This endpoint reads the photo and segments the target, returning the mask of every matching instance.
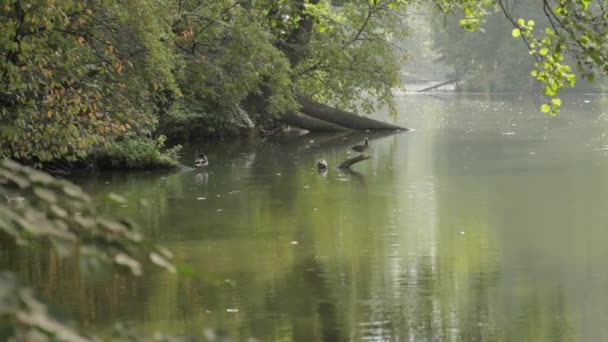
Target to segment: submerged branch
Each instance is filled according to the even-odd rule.
[[[338,169],[350,168],[353,164],[366,160],[373,158],[371,156],[363,154],[358,155],[358,156],[350,158],[347,159],[337,166]]]

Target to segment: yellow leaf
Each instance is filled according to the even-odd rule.
[[[512,31],[512,36],[516,38],[520,36],[521,34],[521,30],[518,28],[514,28]]]
[[[549,105],[547,104],[543,104],[541,107],[541,111],[545,113],[548,113],[550,110],[551,109]]]
[[[551,98],[551,103],[556,106],[561,106],[562,102],[563,101],[559,98],[553,98],[552,100]]]

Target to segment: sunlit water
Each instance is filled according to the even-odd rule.
[[[219,328],[238,341],[251,337],[266,341],[608,341],[608,206],[608,99],[590,96],[568,97],[562,115],[553,118],[538,111],[542,99],[522,99],[516,96],[440,96],[410,95],[401,99],[399,123],[416,130],[400,134],[311,135],[195,146],[185,149],[184,164],[189,165],[197,153],[204,151],[211,161],[207,170],[187,169],[172,173],[141,172],[103,173],[76,180],[99,199],[114,191],[129,198],[125,208],[106,206],[104,211],[137,218],[150,237],[174,251],[178,263],[191,266],[193,277],[177,277],[157,270],[137,279],[114,275],[86,278],[73,261],[60,261],[46,254],[26,253],[8,263],[36,282],[41,292],[93,330],[105,331],[116,321],[129,323],[148,334],[158,331],[201,337],[205,328]],[[330,168],[326,174],[317,173],[315,160],[325,158],[332,167],[349,156],[348,147],[361,141],[369,135],[371,159],[354,165],[351,173]]]

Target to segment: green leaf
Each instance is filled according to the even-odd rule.
[[[33,191],[36,196],[41,199],[49,203],[53,204],[57,201],[57,197],[54,192],[48,189],[40,187],[36,187]]]
[[[521,34],[521,30],[518,28],[514,28],[512,31],[512,36],[516,38],[520,36]]]
[[[114,258],[114,262],[118,265],[124,266],[125,267],[130,270],[132,274],[136,276],[140,276],[142,273],[141,263],[127,254],[123,253],[118,253]]]
[[[542,47],[539,51],[539,54],[544,56],[545,54],[546,56],[549,51],[549,49],[545,47],[543,49]]]
[[[566,79],[570,84],[571,87],[575,86],[576,82],[576,75],[574,74],[568,74],[567,76],[566,74]]]
[[[551,110],[551,108],[549,104],[542,104],[540,108],[542,112],[547,113]]]
[[[553,98],[552,97],[551,102],[554,106],[561,106],[562,102],[563,101],[559,98]]]

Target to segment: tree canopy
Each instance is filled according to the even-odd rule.
[[[500,11],[512,26],[511,36],[522,39],[534,61],[531,76],[544,84],[543,91],[551,100],[541,106],[542,111],[557,114],[562,100],[556,96],[558,91],[565,87],[572,87],[576,84],[578,72],[586,81],[592,82],[598,74],[604,75],[608,74],[606,37],[608,32],[608,6],[604,0],[545,0],[523,4],[514,0],[476,1],[461,0],[457,1],[435,1],[444,12],[458,10],[463,14],[459,22],[466,30],[477,31],[484,25],[489,13]],[[542,13],[542,24],[538,24],[534,17],[534,13]],[[565,61],[567,55],[572,59],[574,66]],[[523,6],[526,14],[517,15]]]
[[[606,44],[607,11],[604,1],[578,0],[548,0],[524,5],[542,17],[526,17],[517,1],[501,0],[437,0],[430,2],[411,0],[262,0],[250,1],[228,0],[115,1],[97,0],[83,2],[64,0],[1,0],[0,5],[0,96],[2,125],[0,155],[33,162],[82,160],[96,151],[105,151],[110,143],[139,136],[154,141],[160,134],[179,135],[208,134],[237,125],[244,112],[258,125],[298,108],[297,98],[302,95],[343,108],[369,112],[384,105],[394,111],[392,89],[401,85],[400,68],[407,55],[406,48],[399,44],[415,27],[408,25],[412,8],[433,8],[440,16],[455,15],[460,26],[468,30],[506,31],[523,40],[533,58],[531,76],[544,84],[544,93],[551,98],[541,109],[557,113],[561,102],[556,96],[559,89],[576,84],[577,72],[588,81],[608,71]],[[482,54],[492,42],[473,35],[469,39],[479,43],[475,50]],[[511,52],[498,62],[509,65]],[[475,57],[469,57],[467,63],[475,62]],[[572,63],[565,62],[568,54]]]

